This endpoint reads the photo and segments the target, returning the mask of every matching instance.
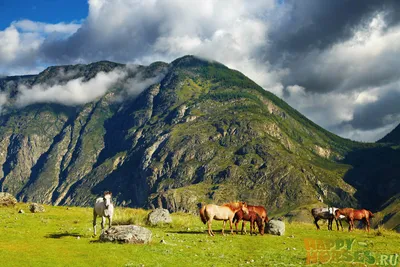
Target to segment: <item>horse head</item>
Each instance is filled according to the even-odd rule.
[[[341,209],[336,209],[334,213],[334,215],[336,220],[339,219],[340,215],[341,215],[340,210]]]
[[[244,213],[244,214],[248,215],[249,213],[248,206],[247,208],[247,203],[245,202],[240,202],[240,204],[239,204],[241,208],[241,209]]]
[[[104,192],[103,200],[105,205],[105,208],[108,209],[111,203],[112,193],[109,191],[105,191],[107,192]]]

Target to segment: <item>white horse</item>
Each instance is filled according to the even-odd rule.
[[[103,217],[102,218],[101,224],[102,230],[103,233],[106,216],[109,220],[109,228],[111,227],[114,208],[113,204],[111,202],[112,197],[112,193],[108,191],[106,191],[105,193],[104,191],[104,196],[96,199],[96,200],[93,211],[93,221],[94,235],[96,235],[96,222],[97,216]]]

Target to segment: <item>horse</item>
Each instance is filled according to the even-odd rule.
[[[106,220],[106,216],[108,218],[109,222],[109,228],[111,227],[114,208],[113,204],[111,202],[112,197],[112,193],[108,191],[105,191],[103,197],[97,198],[93,209],[93,221],[94,235],[96,235],[96,222],[97,216],[103,217],[102,218],[101,225],[102,229],[102,233],[104,229],[104,224]]]
[[[250,221],[250,233],[252,236],[253,232],[253,229],[255,229],[255,225],[257,222],[257,226],[261,235],[264,235],[264,223],[263,225],[264,220],[262,219],[260,215],[253,211],[249,210],[248,214],[243,214],[245,213],[241,210],[240,210],[235,213],[233,220],[233,223],[235,223],[236,233],[238,233],[238,223],[243,219],[241,233],[243,236],[243,228],[246,234],[245,221]]]
[[[247,206],[249,211],[253,211],[255,212],[261,217],[265,224],[264,228],[268,227],[267,226],[268,221],[269,221],[265,207],[261,206],[255,206],[249,205]]]
[[[342,209],[337,209],[335,212],[335,218],[339,218],[339,216],[344,215],[349,223],[349,231],[355,230],[354,229],[354,220],[363,221],[365,224],[368,231],[369,233],[370,229],[370,218],[373,218],[374,216],[372,212],[368,210],[364,209],[356,210],[352,208],[344,208]]]
[[[211,227],[213,219],[218,220],[223,220],[222,236],[224,234],[224,230],[226,225],[226,221],[230,221],[230,226],[231,234],[233,234],[233,230],[232,223],[234,215],[237,211],[242,210],[246,214],[248,214],[247,204],[244,202],[230,202],[232,203],[227,203],[220,206],[212,204],[209,204],[201,207],[199,212],[201,220],[204,224],[208,223],[208,233],[210,236],[214,236],[214,234]]]
[[[339,218],[335,218],[334,212],[339,208],[332,207],[328,207],[330,208],[313,208],[311,211],[312,215],[314,218],[314,222],[318,231],[320,228],[317,222],[321,219],[329,220],[328,221],[328,230],[332,230],[333,219],[334,220],[335,220],[337,226],[337,230],[339,230],[339,227],[338,220],[343,231],[343,228],[341,220],[345,219],[345,216],[340,216]]]

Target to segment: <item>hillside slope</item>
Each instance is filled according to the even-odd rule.
[[[140,66],[133,68],[110,62],[101,62],[85,65],[51,67],[38,75],[0,78],[0,89],[9,96],[9,105],[4,108],[1,116],[0,139],[2,172],[0,176],[0,188],[16,195],[20,200],[56,204],[91,205],[94,197],[104,190],[112,190],[119,205],[140,207],[147,206],[163,206],[173,211],[181,210],[195,212],[200,203],[211,202],[219,203],[237,199],[267,206],[272,212],[288,211],[294,208],[323,201],[322,205],[353,206],[365,203],[357,184],[349,170],[358,170],[349,164],[355,163],[345,157],[356,151],[378,146],[371,144],[362,144],[343,139],[325,130],[313,123],[274,95],[266,91],[242,74],[219,63],[206,61],[190,56],[185,56],[169,64],[158,62],[146,67]],[[122,80],[115,84],[102,96],[87,104],[73,105],[39,103],[17,108],[13,104],[18,98],[21,85],[33,86],[37,84],[57,82],[61,84],[80,77],[88,82],[100,72],[109,73],[117,69],[124,69],[127,73]],[[138,77],[142,78],[137,84],[145,84],[145,90],[137,96],[125,97],[125,89],[136,85],[131,83]],[[371,209],[387,200],[382,198]],[[74,75],[63,75],[60,81],[60,71]]]

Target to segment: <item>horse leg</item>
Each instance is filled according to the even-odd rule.
[[[109,221],[109,227],[107,228],[111,228],[112,222],[112,217],[110,216],[108,217]]]
[[[230,225],[231,234],[233,235],[234,234],[233,229],[233,224],[232,219],[229,219]]]
[[[222,234],[224,236],[225,236],[224,231],[226,224],[226,220],[223,220]]]
[[[328,218],[328,231],[331,230],[332,230],[332,226],[333,220],[332,218]]]
[[[241,232],[242,236],[244,234],[242,233],[247,234],[245,224],[245,220],[242,220],[242,227]]]
[[[319,218],[315,218],[314,222],[317,228],[317,230],[320,230],[320,228],[318,224],[318,222]]]
[[[211,217],[208,221],[208,233],[210,236],[214,236],[214,232],[213,234],[211,226],[212,222],[212,221]]]
[[[335,217],[335,221],[337,226],[337,231],[339,231],[339,226],[338,221]]]
[[[368,231],[369,233],[370,231],[370,223],[368,219],[366,218],[364,218],[365,223],[365,227]]]
[[[95,237],[97,233],[96,232],[96,223],[97,225],[96,221],[97,215],[95,211],[93,211],[93,223],[94,235]]]
[[[102,230],[102,234],[104,232],[104,228],[105,220],[106,220],[105,216],[102,216],[101,226]]]
[[[342,232],[343,231],[343,227],[342,222],[340,219],[339,222]],[[339,231],[339,228],[338,229]]]
[[[236,220],[235,223],[236,234],[238,234],[238,226],[239,220]]]

